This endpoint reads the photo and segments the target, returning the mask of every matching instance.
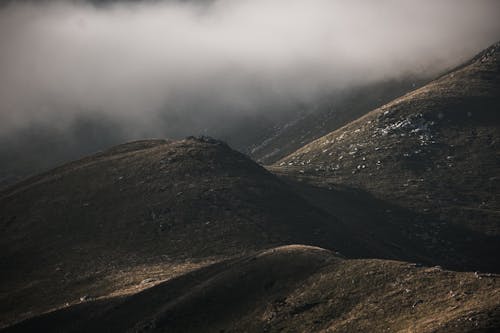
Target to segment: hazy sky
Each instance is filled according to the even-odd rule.
[[[98,7],[82,2],[13,3],[0,8],[0,135],[35,122],[48,122],[61,127],[79,113],[96,113],[133,122],[138,126],[154,126],[157,112],[174,112],[178,114],[195,107],[207,117],[217,117],[221,111],[248,113],[264,110],[271,112],[273,104],[288,100],[309,101],[326,92],[412,73],[419,75],[433,73],[460,62],[500,38],[500,1],[474,0],[365,0],[221,0],[203,4],[167,2],[123,3]]]

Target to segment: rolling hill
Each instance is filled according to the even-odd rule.
[[[492,332],[500,326],[500,280],[498,276],[444,271],[436,267],[424,268],[401,262],[377,260],[345,260],[324,249],[304,246],[286,246],[211,265],[158,285],[135,295],[88,301],[31,319],[9,328],[5,332],[57,331],[72,332],[106,332],[112,327],[114,331],[129,332],[361,332]]]
[[[0,295],[2,321],[8,321],[22,313],[29,316],[90,294],[95,295],[109,294],[138,284],[146,278],[160,279],[177,269],[181,270],[248,252],[273,246],[293,243],[316,244],[354,256],[371,254],[335,218],[312,206],[291,191],[289,187],[263,168],[221,142],[208,138],[190,138],[180,141],[151,140],[128,143],[68,164],[21,182],[0,193],[0,224],[2,235],[0,242],[0,261],[2,268]]]
[[[269,169],[294,181],[299,180],[314,187],[326,189],[345,188],[353,189],[393,207],[379,214],[379,220],[393,230],[399,230],[402,239],[397,246],[403,246],[406,241],[418,244],[459,269],[499,270],[500,264],[499,258],[490,254],[500,251],[500,165],[499,161],[500,145],[498,139],[500,132],[500,43],[497,43],[458,68],[420,88],[403,96],[328,134],[303,147],[278,162]]]

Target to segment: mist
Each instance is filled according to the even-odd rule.
[[[103,119],[126,129],[129,136],[153,135],[176,136],[199,131],[214,124],[249,115],[278,116],[299,105],[310,105],[321,96],[384,80],[396,79],[404,76],[429,77],[458,64],[500,38],[500,2],[483,0],[398,1],[272,0],[222,0],[192,2],[115,2],[103,5],[80,2],[47,1],[42,3],[12,2],[0,8],[0,135],[4,136],[38,124],[62,130],[83,117]]]

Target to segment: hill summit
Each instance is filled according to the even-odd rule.
[[[86,289],[98,294],[113,292],[132,282],[128,280],[112,284],[103,283],[103,279],[109,279],[124,270],[133,271],[145,266],[194,264],[216,260],[277,245],[300,243],[320,245],[347,253],[360,254],[360,247],[335,218],[310,205],[280,180],[242,154],[235,151],[222,142],[206,137],[197,138],[191,137],[180,141],[150,140],[131,142],[65,165],[12,186],[0,193],[0,218],[3,237],[0,242],[2,269],[2,313],[9,313],[14,303],[26,302],[28,310],[37,311],[41,305],[45,309],[81,296],[76,289]],[[43,295],[49,290],[52,294],[48,299]]]

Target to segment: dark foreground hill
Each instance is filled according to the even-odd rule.
[[[171,280],[134,295],[84,302],[28,320],[10,328],[4,332],[106,332],[110,331],[129,332],[402,332],[494,332],[500,327],[500,280],[498,276],[444,271],[436,267],[425,268],[399,262],[378,260],[345,260],[324,249],[304,246],[286,246],[215,264]]]
[[[310,205],[276,177],[246,157],[218,141],[206,138],[189,138],[180,141],[148,140],[121,145],[99,154],[70,163],[12,186],[0,193],[0,262],[2,271],[0,286],[0,303],[1,321],[7,321],[38,313],[63,304],[78,301],[79,297],[105,295],[136,287],[142,280],[150,278],[161,279],[213,261],[272,246],[294,243],[316,244],[350,255],[370,255],[336,219]]]
[[[221,142],[208,138],[189,138],[181,141],[151,140],[128,143],[65,165],[17,184],[0,193],[0,224],[2,235],[0,242],[0,261],[2,269],[0,293],[1,321],[5,325],[57,308],[74,305],[84,301],[133,294],[163,281],[215,262],[278,245],[301,243],[325,247],[351,257],[389,258],[448,265],[410,242],[401,247],[393,246],[400,234],[390,230],[377,234],[371,219],[366,217],[367,207],[340,190],[332,200],[330,191],[317,199],[314,192],[307,200],[296,194],[293,188],[241,154]],[[345,206],[364,212],[361,217],[367,221],[362,227],[348,219],[341,222],[336,216],[345,216]],[[320,205],[325,199],[334,201],[325,209]],[[376,204],[377,209],[385,209],[384,205]],[[276,270],[287,268],[277,265]]]
[[[369,210],[365,218],[371,218],[377,223],[385,224],[385,230],[397,230],[400,238],[394,246],[404,246],[409,243],[420,244],[423,250],[465,269],[476,265],[477,269],[499,271],[500,257],[494,254],[500,252],[500,43],[496,43],[462,66],[430,83],[303,147],[280,161],[271,168],[274,172],[307,182],[317,188],[353,188],[387,205],[385,212],[378,212],[378,218]]]

